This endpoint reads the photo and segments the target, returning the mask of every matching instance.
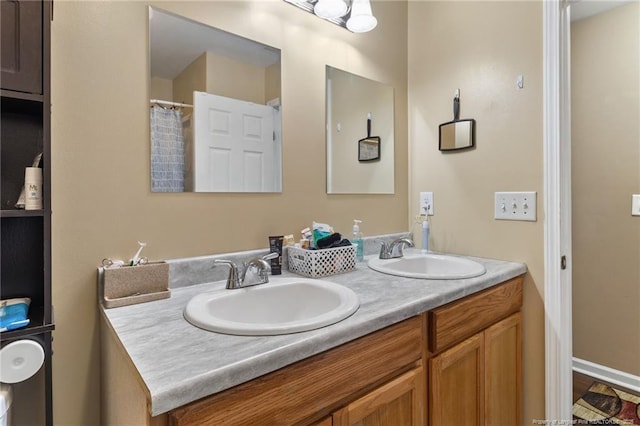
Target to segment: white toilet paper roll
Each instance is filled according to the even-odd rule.
[[[31,377],[39,371],[44,361],[44,351],[41,345],[32,340],[25,339],[13,342],[0,349],[0,382],[11,384],[21,382]]]

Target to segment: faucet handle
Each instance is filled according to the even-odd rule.
[[[237,265],[233,261],[221,259],[214,260],[214,264],[224,264],[230,266],[226,287],[227,289],[231,289],[240,287],[241,283]]]
[[[263,260],[269,260],[278,258],[280,255],[280,254],[276,252],[272,252],[263,256],[262,257]]]
[[[379,255],[379,259],[390,259],[390,253],[389,246],[386,242],[382,240],[376,239],[375,241],[381,244]]]
[[[268,277],[268,273],[271,272],[271,264],[270,260],[279,258],[280,254],[276,252],[271,252],[261,257],[261,261],[262,259],[266,264],[266,266],[261,269],[260,272],[260,277],[264,278],[265,279],[265,283],[267,283],[269,279]]]
[[[229,266],[232,271],[233,269],[236,273],[237,271],[237,265],[232,261],[224,259],[215,259],[214,262],[214,264],[224,264]]]

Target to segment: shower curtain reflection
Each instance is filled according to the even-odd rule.
[[[150,108],[151,138],[151,192],[182,192],[184,188],[184,143],[182,117],[182,111],[178,109],[169,109],[154,105]]]

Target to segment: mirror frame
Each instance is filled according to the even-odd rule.
[[[380,157],[381,147],[380,149],[381,142],[380,138],[374,137],[367,137],[367,138],[359,140],[358,155],[358,161],[361,162],[379,161]]]
[[[439,124],[439,150],[442,152],[452,152],[466,150],[475,148],[475,127],[476,122],[475,119],[461,119]],[[471,132],[470,137],[471,143],[467,146],[456,148],[443,148],[443,127],[453,124],[459,123],[462,122],[471,122]]]

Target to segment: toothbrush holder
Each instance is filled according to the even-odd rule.
[[[105,308],[112,308],[163,299],[170,297],[169,280],[169,264],[163,261],[134,266],[124,266],[117,268],[102,268],[102,303]]]

